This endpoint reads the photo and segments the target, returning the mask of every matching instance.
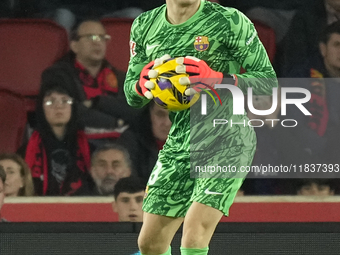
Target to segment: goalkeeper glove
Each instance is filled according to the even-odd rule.
[[[178,58],[177,63],[181,65],[176,67],[176,73],[187,73],[190,77],[184,77],[179,80],[181,85],[194,85],[185,91],[185,94],[189,96],[201,91],[201,89],[209,89],[209,87],[214,88],[215,84],[221,84],[222,80],[223,80],[224,76],[222,72],[217,72],[210,68],[205,61],[199,59],[191,56],[186,57]],[[235,79],[236,81],[236,76],[231,75],[227,75],[231,80],[226,82],[229,84],[236,84]]]
[[[140,74],[140,78],[138,82],[136,84],[136,92],[140,95],[145,97],[148,99],[152,99],[153,97],[152,93],[149,91],[155,87],[155,84],[148,79],[153,78],[157,78],[158,74],[158,72],[157,71],[152,69],[162,64],[167,60],[171,58],[170,55],[166,54],[160,58],[158,58],[153,61],[152,61],[143,68]]]

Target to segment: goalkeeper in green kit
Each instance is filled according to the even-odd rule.
[[[246,114],[240,115],[232,115],[233,98],[230,93],[222,98],[223,104],[211,107],[204,123],[191,124],[195,117],[192,108],[176,112],[169,112],[172,125],[167,141],[159,153],[158,160],[150,176],[143,205],[144,214],[143,223],[138,242],[141,253],[148,255],[171,254],[171,242],[179,227],[183,222],[183,234],[181,244],[181,254],[192,254],[199,255],[208,254],[208,246],[217,225],[223,215],[228,215],[230,207],[245,177],[233,178],[227,175],[223,178],[193,178],[190,174],[192,168],[203,161],[208,165],[234,166],[238,167],[251,165],[256,147],[256,136],[252,127],[240,125],[231,128],[224,126],[213,128],[212,119],[231,119],[236,122],[248,121]],[[142,14],[134,21],[131,31],[130,51],[131,57],[124,88],[128,103],[134,107],[141,107],[152,101],[152,82],[148,80],[158,75],[152,68],[163,64],[170,56],[175,58],[178,63],[175,72],[189,74],[184,84],[208,84],[212,87],[216,84],[234,84],[246,94],[248,87],[252,87],[254,94],[271,95],[273,87],[277,86],[274,72],[264,48],[258,37],[253,25],[245,16],[236,9],[223,7],[218,4],[202,0],[167,0],[165,5]],[[269,78],[275,82],[247,82],[247,79],[260,79]],[[184,92],[189,96],[200,91],[194,87]],[[246,73],[240,74],[241,67],[245,69]]]

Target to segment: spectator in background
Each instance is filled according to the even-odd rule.
[[[283,43],[283,47],[282,56],[279,56],[278,60],[281,66],[279,72],[283,76],[287,77],[296,66],[303,64],[305,60],[309,58],[309,56],[317,54],[319,50],[318,40],[321,32],[325,29],[326,26],[338,20],[340,16],[340,1],[336,0],[318,0],[306,6],[303,10],[298,11],[292,20],[291,24]]]
[[[145,193],[145,189],[146,187],[139,178],[131,176],[132,177],[123,178],[118,181],[113,192],[115,200],[112,205],[114,212],[118,213],[119,221],[128,222],[143,222],[143,216],[142,205]]]
[[[340,137],[339,133],[340,125],[340,103],[339,99],[340,91],[340,51],[339,47],[340,41],[340,20],[328,26],[322,33],[319,40],[319,53],[309,58],[304,64],[295,66],[289,76],[290,77],[307,79],[296,79],[298,83],[293,86],[308,89],[311,93],[311,98],[305,106],[312,115],[307,117],[295,108],[287,108],[290,117],[297,120],[299,124],[294,130],[299,139],[311,153],[316,163],[338,163],[338,159],[340,154]],[[290,80],[289,86],[292,86],[292,80]]]
[[[135,169],[139,177],[141,177],[146,182],[157,160],[158,152],[162,149],[170,130],[171,124],[168,111],[158,106],[152,101],[145,107],[138,121],[139,125],[133,128],[126,130],[120,137],[117,142],[127,148],[132,160],[133,169]]]
[[[129,106],[126,101],[123,90],[123,86],[125,74],[113,68],[105,58],[107,42],[111,37],[107,34],[101,22],[97,20],[85,20],[76,25],[72,31],[70,45],[71,51],[59,61],[42,73],[42,88],[55,80],[62,80],[74,96],[74,103],[78,105],[80,118],[84,124],[86,128],[92,128],[100,132],[101,129],[112,130],[123,125],[131,122],[135,117],[138,111]]]
[[[96,196],[103,196],[112,195],[116,184],[120,179],[130,176],[132,172],[131,165],[130,157],[128,151],[123,147],[119,145],[115,144],[105,144],[102,146],[97,148],[92,156],[91,163],[91,175],[93,180],[95,184],[88,190],[81,189],[77,194],[81,195]]]
[[[0,166],[0,223],[3,222],[7,221],[2,218],[1,217],[1,210],[3,203],[4,205],[4,200],[5,196],[4,189],[6,179],[6,175],[5,171],[1,165]]]
[[[25,161],[17,154],[0,154],[0,164],[5,170],[7,176],[5,186],[5,194],[7,197],[14,196],[12,197],[19,196],[34,196],[34,189],[31,172]]]
[[[41,89],[38,96],[36,113],[37,119],[37,128],[30,138],[26,147],[21,149],[25,156],[25,160],[30,168],[32,173],[36,194],[53,196],[62,195],[72,195],[81,187],[88,184],[91,179],[89,174],[90,162],[90,149],[85,135],[78,122],[77,113],[77,104],[74,104],[73,94],[70,92],[70,88],[61,79],[57,77],[54,81],[44,85]]]
[[[298,195],[311,196],[311,195],[318,196],[327,196],[334,195],[334,186],[331,180],[327,179],[299,179],[301,180],[297,180],[296,188],[296,192]]]

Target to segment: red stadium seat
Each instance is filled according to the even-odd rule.
[[[1,88],[6,89],[25,96],[34,96],[39,93],[41,74],[43,70],[51,65],[68,51],[68,39],[66,30],[62,27],[50,20],[22,19],[5,19],[0,21],[0,46],[0,54],[1,58],[0,65]],[[5,83],[7,87],[3,87]]]
[[[265,47],[269,57],[270,61],[273,63],[276,51],[276,39],[275,32],[272,28],[265,24],[260,21],[254,20],[252,20],[258,33],[258,35],[264,46]]]
[[[25,102],[23,97],[4,90],[0,90],[0,152],[14,152],[18,149],[22,142],[26,123],[26,117]]]
[[[107,52],[106,57],[109,62],[116,68],[122,71],[127,71],[130,56],[129,52],[130,52],[129,48],[130,32],[133,19],[119,18],[106,18],[101,20],[108,34],[112,37],[110,42],[108,44]]]

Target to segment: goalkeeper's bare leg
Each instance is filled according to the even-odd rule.
[[[155,255],[163,254],[167,251],[176,232],[184,220],[183,234],[181,243],[182,249],[189,248],[200,249],[207,248],[217,225],[223,215],[221,211],[201,203],[193,202],[189,209],[185,218],[176,218],[152,214],[148,213],[144,213],[143,224],[138,240],[139,248],[142,254]]]
[[[184,219],[185,218],[178,218],[170,217],[148,213],[144,212],[143,221],[143,225],[139,235],[138,241],[138,245],[140,250],[142,254],[153,255],[157,255],[166,253],[177,230],[178,230]]]
[[[218,223],[223,215],[221,211],[214,208],[197,202],[193,202],[188,211],[184,219],[183,232],[181,243],[182,248],[193,248],[198,249],[207,248]]]

